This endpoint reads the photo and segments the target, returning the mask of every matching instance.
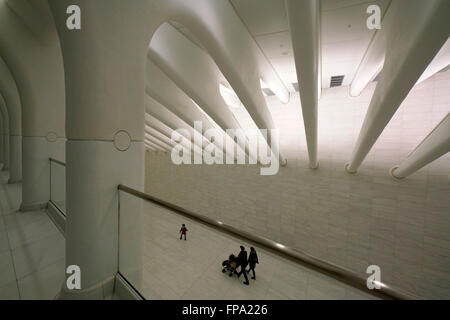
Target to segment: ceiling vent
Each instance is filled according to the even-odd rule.
[[[262,88],[262,90],[266,96],[273,96],[275,95],[273,91],[271,89],[267,88]]]
[[[331,79],[330,83],[330,87],[338,87],[342,85],[344,77],[344,75],[339,75],[341,76],[332,76]]]
[[[295,91],[298,92],[299,92],[299,86],[298,82],[294,82],[296,83],[292,83],[292,85]]]

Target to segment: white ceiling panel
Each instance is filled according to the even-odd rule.
[[[236,10],[238,14],[247,26],[252,35],[256,36],[289,30],[288,26],[287,17],[284,4],[284,0],[230,0],[230,1]]]
[[[293,52],[292,43],[290,33],[290,32],[286,31],[282,32],[254,37],[267,58],[276,58],[288,56],[292,58]]]

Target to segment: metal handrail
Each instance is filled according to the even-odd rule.
[[[396,299],[405,300],[418,299],[414,296],[403,292],[384,283],[380,283],[381,289],[368,290],[366,282],[367,280],[356,273],[297,250],[264,237],[258,236],[202,215],[197,214],[183,208],[134,189],[120,184],[117,189],[169,209],[174,212],[223,232],[258,245],[273,253],[277,254],[297,263],[301,264],[325,274],[349,285],[380,298],[387,299]]]
[[[52,162],[56,163],[65,167],[66,165],[67,164],[59,160],[53,158],[49,158],[49,161]]]

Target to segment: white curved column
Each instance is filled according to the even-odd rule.
[[[376,31],[357,70],[354,78],[350,86],[350,96],[355,97],[359,96],[361,93],[367,86],[379,73],[383,67],[387,45],[387,37],[389,33],[398,32],[393,29],[396,18],[396,12],[398,12],[405,3],[401,1],[391,1],[391,2],[382,20],[382,28]]]
[[[151,142],[156,145],[160,147],[165,150],[165,151],[170,152],[172,148],[172,146],[164,142],[148,133],[146,133],[145,136],[145,140]]]
[[[195,1],[169,0],[164,2],[167,6],[170,18],[165,20],[174,20],[182,24],[192,32],[213,59],[244,105],[258,128],[269,129],[267,139],[268,145],[275,150],[280,150],[277,139],[272,139],[271,129],[276,129],[275,125],[261,90],[260,82],[261,78],[286,103],[290,98],[287,90],[268,61],[235,12],[229,1],[217,1],[201,0]],[[281,165],[286,165],[287,161],[280,151],[279,158]],[[235,61],[241,61],[237,65]],[[272,147],[272,143],[277,144]]]
[[[168,151],[163,148],[159,146],[148,140],[145,140],[144,143],[149,146],[156,150],[156,151],[160,151],[166,153],[168,153],[166,152]]]
[[[2,163],[2,167],[4,167],[4,152],[5,154],[4,145],[4,140],[5,138],[3,120],[3,116],[1,112],[0,113],[0,162]]]
[[[221,74],[215,63],[208,54],[183,35],[169,24],[163,24],[156,32],[150,44],[149,56],[154,63],[182,90],[215,122],[222,131],[229,129],[239,129],[240,125],[227,105],[221,96],[220,91],[220,82]],[[248,145],[243,141],[239,140],[239,147],[249,155]]]
[[[213,126],[194,104],[191,98],[182,90],[152,61],[148,57],[146,67],[146,71],[147,75],[146,80],[146,93],[159,103],[168,109],[185,122],[191,125],[193,125],[195,121],[202,121],[202,125],[205,130],[213,128]]]
[[[22,173],[23,177],[21,210],[25,211],[38,209],[46,206],[50,196],[49,191],[49,157],[54,157],[64,161],[65,127],[64,129],[65,99],[64,74],[61,50],[51,14],[48,7],[48,2],[43,0],[32,1],[33,10],[24,12],[24,7],[19,6],[0,0],[0,51],[16,83],[20,96],[22,110]],[[31,13],[33,21],[40,21],[39,37],[34,34],[37,30],[31,31],[28,22]]]
[[[0,56],[0,93],[3,95],[8,111],[10,127],[9,143],[10,147],[9,160],[10,165],[9,172],[10,172],[9,183],[14,183],[22,181],[22,126],[20,96],[14,79],[9,69],[3,59]]]
[[[148,134],[159,140],[172,147],[176,145],[176,143],[168,137],[163,134],[160,132],[146,125],[145,131],[146,129],[146,134]]]
[[[154,152],[157,152],[157,149],[156,149],[149,144],[145,142],[144,144],[146,148]]]
[[[121,194],[121,220],[118,220],[118,185],[123,184],[138,190],[144,190],[144,138],[145,70],[147,48],[151,36],[148,23],[151,12],[151,3],[147,1],[126,2],[121,0],[51,0],[50,4],[58,28],[63,54],[67,93],[67,114],[66,121],[67,135],[66,184],[67,192],[66,265],[78,265],[81,269],[81,290],[71,291],[64,286],[60,298],[91,298],[100,299],[112,293],[110,285],[119,269],[135,286],[140,286],[141,277],[140,228],[140,216],[142,209],[142,200],[125,194]],[[82,29],[75,31],[68,30],[66,26],[66,8],[73,4],[79,5],[82,10]],[[118,238],[120,221],[122,238]]]
[[[296,67],[299,87],[305,132],[309,157],[309,166],[314,169],[318,168],[318,107],[319,91],[321,87],[320,63],[320,1],[312,0],[305,0],[301,1],[293,0],[285,0],[286,4],[291,34]]]
[[[350,163],[346,165],[346,170],[350,173],[355,173],[398,108],[434,57],[448,38],[450,27],[450,19],[447,18],[450,11],[450,2],[446,0],[432,0],[428,1],[414,0],[395,0],[404,3],[400,11],[396,12],[397,16],[394,26],[396,32],[388,35],[387,50],[383,70],[370,104],[354,149]]]
[[[450,37],[429,65],[417,82],[416,85],[424,81],[443,69],[449,65],[450,65]]]
[[[151,114],[146,114],[146,124],[157,130],[162,134],[168,138],[166,139],[172,139],[172,133],[174,130],[156,118],[150,115]],[[193,149],[192,148],[192,143],[195,143],[195,141],[190,140],[183,136],[181,136],[181,139],[180,144],[185,148],[189,150]],[[203,146],[198,144],[197,145],[198,148],[194,148],[194,152],[198,152],[197,149],[198,149],[202,150]]]
[[[203,114],[188,95],[182,90],[160,69],[148,58],[146,70],[147,74],[146,93],[155,101],[166,108],[180,119],[191,126],[197,121],[201,121],[203,130],[206,130],[214,128],[214,124]],[[224,150],[224,147],[220,140],[216,140],[215,144],[220,150]]]
[[[396,166],[391,169],[391,175],[395,178],[401,179],[410,175],[450,151],[450,112],[438,125],[412,152],[400,165]]]
[[[147,95],[146,98],[146,111],[147,113],[165,124],[173,130],[182,129],[186,130],[188,134],[184,136],[187,140],[191,142],[195,152],[198,147],[201,151],[203,149],[211,143],[203,136],[203,132],[200,131],[186,123],[174,114],[151,97]],[[218,148],[223,157],[222,149],[218,146],[223,145],[218,141],[213,142]],[[197,139],[195,138],[197,135]]]
[[[9,171],[10,167],[10,153],[9,134],[10,136],[9,121],[8,112],[6,106],[5,100],[3,98],[2,94],[0,94],[0,110],[2,121],[2,125],[3,129],[2,134],[2,139],[3,151],[2,149],[3,157],[3,164],[2,171]]]

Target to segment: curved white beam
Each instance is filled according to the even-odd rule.
[[[145,139],[144,142],[146,144],[159,151],[161,151],[165,153],[169,152],[165,149],[161,147],[149,140]]]
[[[436,127],[411,153],[400,165],[396,166],[391,169],[391,175],[395,178],[401,179],[410,175],[450,151],[450,114],[449,112],[440,123]]]
[[[5,166],[4,161],[5,155],[4,144],[5,134],[3,128],[4,128],[3,123],[3,116],[1,112],[0,113],[0,162],[3,164],[1,170]]]
[[[176,145],[176,142],[159,131],[147,125],[145,127],[146,133],[156,138],[173,147],[174,146]]]
[[[173,81],[180,88],[216,123],[221,130],[234,129],[240,128],[240,125],[227,105],[221,96],[220,91],[220,82],[221,74],[215,63],[208,54],[197,46],[169,24],[163,24],[156,32],[151,42],[149,52],[149,56],[154,63],[164,71]],[[239,146],[248,153],[248,145],[243,141]]]
[[[3,164],[2,171],[6,171],[10,169],[10,146],[9,142],[10,128],[9,122],[8,111],[6,105],[6,103],[1,93],[0,94],[0,115],[1,113],[3,132],[2,131],[3,149]]]
[[[169,152],[172,150],[172,147],[169,145],[158,139],[147,133],[145,133],[145,138],[146,140],[151,142],[156,145],[157,145],[165,150]]]
[[[9,171],[10,175],[8,183],[14,183],[22,180],[22,124],[21,105],[20,98],[16,83],[8,67],[2,57],[0,55],[0,92],[3,96],[8,110],[10,133],[8,137],[10,149],[9,156],[9,165],[10,163]]]
[[[153,116],[147,113],[146,112],[145,118],[146,116],[146,122],[147,128],[149,125],[152,129],[156,130],[171,140],[172,136],[172,133],[174,130],[166,125],[161,121]],[[182,138],[180,142],[183,146],[184,147],[188,149],[192,149],[192,141],[188,140],[186,137],[182,136]],[[202,145],[197,145],[198,148],[202,148]]]
[[[396,12],[398,12],[405,3],[401,1],[397,1],[393,0],[387,8],[382,20],[382,28],[376,31],[357,70],[354,78],[350,86],[350,96],[355,97],[359,96],[366,87],[379,73],[383,67],[387,45],[387,37],[389,33],[398,32],[393,29],[395,28]]]
[[[185,129],[190,135],[184,137],[200,148],[196,143],[201,141],[199,139],[195,139],[195,136],[198,135],[202,142],[202,149],[211,143],[204,137],[202,132],[199,132],[179,118],[169,110],[167,109],[151,97],[147,95],[146,98],[146,110],[148,114],[158,119],[171,128],[181,129]],[[222,153],[222,148],[218,150]]]
[[[144,146],[148,149],[154,152],[157,152],[157,149],[156,149],[146,142],[144,142]]]
[[[202,121],[203,128],[208,129],[214,127],[208,120],[198,109],[194,104],[189,96],[174,83],[153,61],[148,58],[146,68],[146,93],[181,119],[187,123],[192,124],[196,121]]]
[[[195,121],[201,121],[203,130],[205,131],[213,128],[216,126],[202,112],[189,96],[174,83],[154,62],[147,58],[146,75],[147,73],[146,92],[147,94],[160,104],[169,110],[179,118],[192,126]],[[220,140],[216,140],[215,145],[221,150],[225,149]]]
[[[300,96],[309,158],[309,166],[314,169],[318,167],[318,105],[319,93],[321,86],[320,63],[320,1],[312,0],[285,0],[286,5],[292,40],[299,87]]]
[[[429,65],[417,82],[416,85],[424,81],[443,69],[449,65],[450,65],[450,38],[449,38]]]
[[[46,41],[46,37],[52,26],[48,19],[42,19],[42,17],[45,13],[42,9],[42,0],[36,0],[32,1],[26,0],[6,0],[6,4],[10,9],[20,20],[22,24],[26,26],[29,32],[33,34],[33,36],[40,41]]]
[[[0,120],[2,124],[1,138],[2,140],[1,145],[2,143],[2,148],[0,151],[2,154],[2,158],[3,164],[2,171],[6,171],[9,170],[9,141],[8,136],[9,138],[9,126],[8,111],[6,107],[5,99],[3,99],[3,97],[1,93],[0,94],[0,114],[1,118]]]
[[[154,0],[158,5],[149,18],[152,23],[153,32],[164,21],[173,20],[188,28],[208,52],[243,103],[258,128],[265,129],[276,129],[260,87],[261,78],[271,87],[276,82],[289,97],[287,90],[241,21],[228,1],[218,1],[200,0],[196,1],[170,0],[162,2]],[[272,138],[270,130],[267,137],[268,145],[275,150],[279,150],[278,140]],[[286,165],[286,161],[281,152],[279,158],[282,165]],[[280,91],[273,88],[274,93]],[[272,147],[270,143],[277,144]],[[241,61],[237,65],[236,61]]]
[[[449,36],[450,24],[448,17],[450,10],[450,1],[444,0],[431,0],[427,1],[415,0],[395,0],[405,5],[398,8],[402,11],[396,12],[397,18],[394,25],[396,32],[388,34],[388,43],[384,67],[370,104],[352,155],[350,163],[346,165],[346,170],[350,173],[355,173],[378,138],[398,108]]]

